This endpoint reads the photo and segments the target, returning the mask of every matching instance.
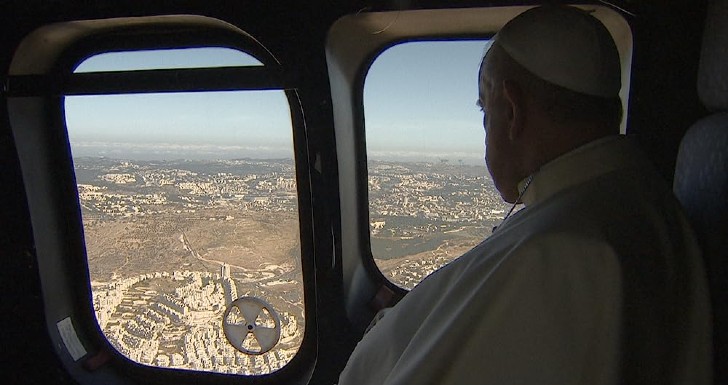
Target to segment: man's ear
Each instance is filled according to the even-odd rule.
[[[516,82],[512,80],[507,79],[502,82],[504,100],[507,108],[508,128],[508,135],[510,140],[512,141],[521,136],[524,130],[525,116],[525,102],[522,90]]]

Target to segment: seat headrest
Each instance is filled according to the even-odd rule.
[[[704,31],[698,75],[698,93],[703,104],[711,111],[728,110],[728,0],[712,0],[708,6],[708,11]]]

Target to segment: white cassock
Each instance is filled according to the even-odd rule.
[[[632,142],[624,137],[612,137],[590,143],[545,165],[535,175],[523,198],[526,207],[507,220],[494,234],[467,253],[424,280],[382,318],[356,347],[340,377],[339,385],[392,384],[616,384],[709,384],[711,380],[711,322],[705,273],[694,238],[671,192]]]

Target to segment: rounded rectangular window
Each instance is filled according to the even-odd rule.
[[[461,41],[421,41],[398,44],[382,52],[373,63],[365,79],[364,102],[368,172],[370,235],[371,249],[375,262],[385,276],[400,287],[410,289],[431,273],[469,250],[491,234],[493,227],[500,223],[509,207],[500,197],[485,166],[483,116],[476,104],[478,97],[478,69],[486,44],[484,40]]]
[[[119,352],[134,361],[151,366],[251,375],[268,374],[286,365],[298,351],[303,338],[305,322],[296,184],[290,109],[283,90],[65,96],[65,117],[72,151],[82,216],[95,314],[105,336]],[[77,67],[76,72],[98,72],[201,67],[260,66],[260,62],[244,52],[221,48],[106,53],[91,57]],[[231,325],[237,336],[237,348],[227,339],[223,325]],[[250,304],[264,304],[251,314]],[[279,337],[273,340],[271,329],[278,331]]]

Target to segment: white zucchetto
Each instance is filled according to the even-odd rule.
[[[619,54],[610,33],[600,21],[585,11],[574,7],[562,6],[544,6],[530,9],[522,13],[507,23],[497,34],[494,39],[514,60],[535,75],[549,82],[579,93],[602,97],[617,97],[621,87],[621,71]]]

